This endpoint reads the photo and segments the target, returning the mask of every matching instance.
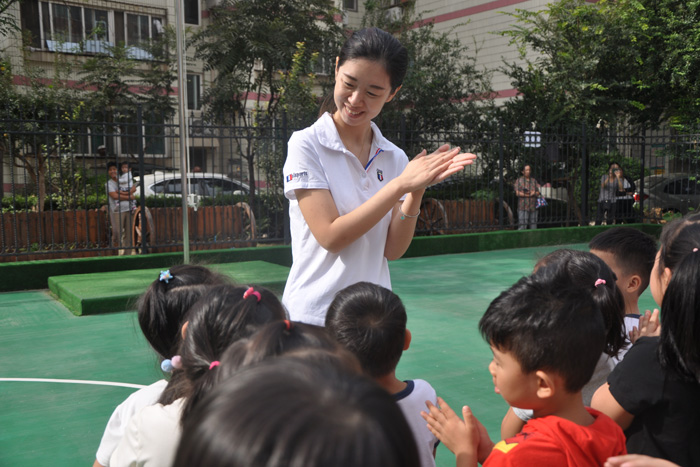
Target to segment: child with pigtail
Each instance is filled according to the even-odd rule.
[[[248,287],[223,285],[210,288],[205,297],[195,303],[188,313],[181,330],[183,338],[177,355],[171,356],[170,362],[173,367],[173,374],[181,373],[182,377],[171,379],[158,404],[144,408],[132,417],[124,435],[110,459],[110,465],[117,467],[131,465],[154,466],[171,466],[179,440],[181,428],[180,420],[190,409],[189,398],[197,399],[215,384],[217,369],[221,356],[228,346],[239,339],[251,336],[261,325],[274,321],[280,321],[286,319],[286,311],[273,292],[261,287]]]

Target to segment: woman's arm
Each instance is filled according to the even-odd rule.
[[[338,253],[370,230],[390,211],[396,207],[401,197],[408,192],[407,201],[402,208],[406,214],[412,215],[417,213],[424,188],[432,184],[441,181],[472,163],[476,156],[472,154],[459,154],[459,148],[450,149],[446,144],[427,157],[424,151],[411,161],[397,178],[390,181],[371,198],[347,214],[340,216],[330,191],[322,189],[295,190],[301,212],[312,233],[321,246],[331,252]],[[393,257],[399,249],[403,255],[415,228],[415,218],[408,222],[409,218],[401,220],[397,208],[392,217],[387,243],[399,242],[390,252]],[[403,247],[407,235],[409,240]]]
[[[610,385],[607,383],[598,388],[592,398],[591,407],[607,415],[611,418],[625,431],[631,424],[635,416],[624,410],[610,392]]]

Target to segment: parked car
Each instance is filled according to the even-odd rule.
[[[196,172],[194,173],[188,173],[188,178],[189,186],[188,193],[204,197],[211,197],[223,194],[247,194],[249,191],[249,186],[237,180],[232,179],[222,174],[214,173]],[[145,196],[154,196],[158,195],[171,196],[182,196],[182,178],[180,172],[157,172],[152,174],[148,174],[143,177]],[[134,177],[134,183],[140,183],[140,177]]]
[[[697,209],[700,204],[700,176],[696,176],[685,173],[671,173],[673,174],[652,175],[644,178],[644,191],[636,194],[634,200],[638,202],[642,197],[644,200],[644,205],[645,209],[652,208],[660,208],[664,211],[669,211],[678,212],[685,214],[691,209]],[[641,188],[641,184],[639,179],[635,183],[639,191]]]

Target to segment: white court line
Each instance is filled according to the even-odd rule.
[[[76,384],[98,385],[105,386],[111,386],[133,388],[138,389],[146,387],[145,385],[134,384],[104,381],[80,380],[62,379],[31,378],[0,378],[0,382],[32,382],[53,383]]]

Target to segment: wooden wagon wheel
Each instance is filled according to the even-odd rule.
[[[155,238],[154,229],[154,221],[150,210],[146,207],[143,208],[137,207],[133,215],[132,232],[132,236],[134,247],[138,248],[142,247],[144,240],[142,225],[142,212],[145,212],[145,219],[147,227],[145,237],[146,243],[150,243],[150,239]]]
[[[443,204],[439,201],[433,198],[427,198],[422,201],[420,209],[420,214],[417,220],[416,229],[417,232],[431,235],[444,234],[449,225],[447,215]]]
[[[239,202],[234,205],[239,209],[241,217],[241,231],[236,234],[237,238],[243,240],[252,242],[254,244],[257,237],[255,216],[253,211],[247,203],[243,202]]]

